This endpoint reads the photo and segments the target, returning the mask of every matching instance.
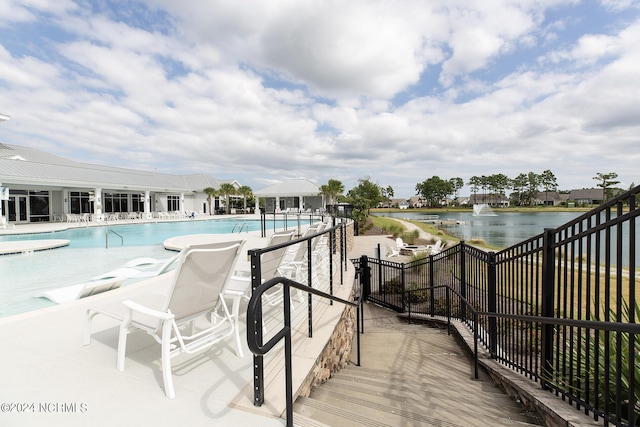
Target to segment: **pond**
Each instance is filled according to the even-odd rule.
[[[493,210],[494,215],[484,215],[474,216],[472,212],[451,212],[447,211],[426,213],[406,211],[402,212],[386,213],[380,216],[421,221],[429,220],[435,214],[443,224],[438,226],[450,234],[467,241],[478,238],[483,240],[488,244],[495,247],[505,248],[542,233],[545,228],[556,228],[574,219],[585,212],[502,212]]]

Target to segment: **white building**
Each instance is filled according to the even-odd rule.
[[[137,213],[150,219],[154,212],[210,213],[208,197],[203,189],[210,188],[218,189],[222,183],[229,182],[237,188],[241,185],[235,180],[221,181],[205,174],[173,175],[77,162],[31,148],[0,143],[0,200],[0,216],[4,216],[12,223],[50,221],[62,218],[64,214],[85,214],[101,220],[107,215],[114,213]],[[211,211],[221,207],[217,198],[211,201]]]
[[[264,208],[266,213],[293,212],[314,212],[324,207],[324,203],[323,198],[320,194],[320,186],[307,179],[293,179],[272,185],[259,191],[254,191],[254,196],[256,200],[256,206],[259,206],[259,200],[264,198]]]

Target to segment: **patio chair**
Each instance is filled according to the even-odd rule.
[[[308,264],[308,245],[306,241],[296,244],[297,248],[293,253],[293,256],[289,258],[284,258],[278,267],[277,271],[279,275],[292,279],[304,284],[308,282],[306,275],[302,275]],[[318,231],[319,224],[314,224],[305,231],[303,238],[311,236],[317,233]],[[320,237],[312,240],[311,251],[312,256]],[[302,292],[298,290],[299,298]]]
[[[170,271],[175,262],[179,259],[181,254],[177,254],[165,259],[158,259],[147,257],[136,258],[126,263],[124,268],[119,270],[130,270],[134,273],[134,277],[154,277],[167,272]],[[147,269],[140,269],[145,268]]]
[[[126,277],[114,276],[106,278],[97,278],[84,283],[64,287],[50,290],[34,296],[48,299],[53,302],[60,304],[95,295],[119,288],[126,279]]]
[[[262,283],[278,276],[278,269],[286,255],[289,248],[284,247],[262,254],[261,257],[261,277]],[[250,272],[236,271],[225,292],[226,294],[235,295],[237,294],[248,300],[250,292],[251,286]],[[287,230],[274,233],[269,239],[266,247],[282,244],[292,240],[295,232],[291,230]],[[275,287],[272,291],[268,292],[263,295],[266,301],[271,305],[275,305],[282,301],[281,292],[279,287]]]
[[[442,240],[438,240],[434,245],[427,245],[427,247],[432,255],[435,255],[439,253],[443,250],[444,246]]]
[[[329,239],[329,234],[321,234],[328,225],[324,222],[318,222],[311,225],[303,237],[307,237],[316,234],[319,235],[311,239],[311,250],[309,253],[307,243],[303,243],[304,248],[300,248],[303,257],[293,261],[285,259],[279,270],[284,271],[290,270],[291,265],[296,265],[296,278],[295,280],[305,285],[309,285],[308,280],[308,274],[301,274],[303,269],[307,272],[311,260],[314,266],[312,270],[313,282],[319,279],[318,273],[321,271],[328,271],[329,255],[329,249],[328,245]],[[298,294],[303,293],[299,289]],[[289,274],[286,277],[292,278]]]
[[[397,248],[395,248],[388,244],[386,244],[387,248],[387,252],[386,257],[389,258],[400,255],[400,249],[396,247]]]
[[[236,338],[236,354],[242,355],[238,330],[238,313],[232,314],[221,295],[230,277],[244,242],[229,242],[212,245],[203,245],[188,247],[182,251],[168,295],[163,295],[151,292],[134,300],[126,300],[114,311],[92,307],[87,312],[87,328],[85,336],[85,345],[90,343],[92,318],[99,313],[120,320],[117,356],[117,370],[124,371],[127,337],[131,329],[135,328],[147,332],[161,345],[162,374],[166,396],[172,400],[175,396],[171,368],[171,358],[183,353],[191,354],[205,349],[235,334]],[[195,325],[194,320],[211,315],[209,326],[203,328]]]

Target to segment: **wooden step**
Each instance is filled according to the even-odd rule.
[[[475,379],[473,373],[473,360],[457,340],[444,329],[432,328],[422,324],[408,324],[400,320],[378,316],[365,329],[365,333],[361,336],[362,366],[348,365],[325,383],[313,389],[309,397],[299,397],[295,404],[295,414],[312,419],[331,426],[378,426],[421,425],[446,427],[461,426],[475,426],[484,427],[503,426],[526,427],[540,425],[537,419],[529,414],[522,406],[491,381],[489,377],[481,370],[479,379]]]

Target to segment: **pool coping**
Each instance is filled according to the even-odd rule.
[[[43,239],[41,240],[14,241],[0,242],[0,256],[16,254],[29,253],[37,251],[49,250],[67,246],[70,244],[70,240],[64,239]]]

